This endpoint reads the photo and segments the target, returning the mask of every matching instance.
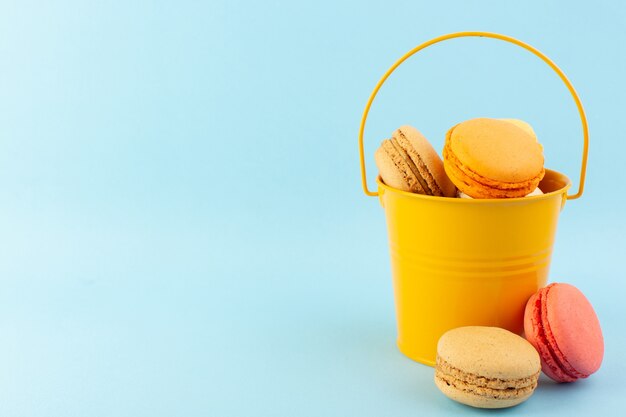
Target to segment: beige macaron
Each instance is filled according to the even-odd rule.
[[[502,408],[514,406],[528,399],[533,393],[536,387],[541,368],[539,355],[533,346],[523,338],[507,330],[495,327],[470,326],[453,329],[443,334],[438,342],[435,373],[435,384],[450,399],[470,406],[482,408]]]
[[[456,193],[456,188],[445,172],[442,160],[427,139],[416,129],[410,126],[403,126],[393,132],[391,139],[384,139],[375,153],[375,160],[383,182],[392,187],[405,191],[421,194],[436,196],[455,197]]]

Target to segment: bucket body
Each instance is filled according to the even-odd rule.
[[[565,175],[548,169],[540,187],[545,195],[512,199],[480,200],[434,197],[404,192],[385,185],[378,177],[379,199],[385,211],[389,239],[398,335],[397,343],[400,351],[413,360],[433,366],[435,361],[437,341],[442,334],[452,328],[470,325],[498,326],[521,335],[523,328],[523,313],[526,302],[531,295],[546,284],[559,214],[566,200],[570,181]]]

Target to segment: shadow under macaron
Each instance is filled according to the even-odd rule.
[[[462,415],[474,415],[478,416],[487,414],[492,415],[533,415],[533,408],[532,404],[528,404],[528,400],[532,402],[532,397],[529,399],[515,406],[504,408],[480,408],[474,407],[457,402],[448,398],[435,388],[436,392],[440,395],[441,399],[437,400],[437,407],[443,415],[455,416]]]
[[[553,380],[547,376],[542,372],[540,376],[538,381],[538,385],[535,391],[535,394],[547,393],[551,396],[553,392],[571,392],[584,390],[585,382],[590,382],[584,379],[576,381],[572,383],[560,383]]]

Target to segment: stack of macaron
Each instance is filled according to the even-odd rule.
[[[404,191],[435,196],[485,199],[504,198],[515,198],[543,194],[537,186],[545,174],[543,149],[530,125],[520,120],[508,119],[477,118],[460,123],[453,127],[447,132],[443,155],[443,161],[423,135],[415,128],[408,126],[402,126],[393,133],[391,138],[383,141],[374,156],[382,179],[387,185]]]

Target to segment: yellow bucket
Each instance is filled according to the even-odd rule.
[[[460,326],[473,325],[497,326],[521,334],[523,327],[523,314],[525,303],[532,294],[546,284],[559,214],[566,201],[578,198],[583,194],[588,150],[588,130],[585,113],[577,93],[565,75],[550,59],[534,48],[516,39],[498,34],[482,32],[461,32],[441,36],[416,47],[397,61],[380,80],[367,103],[363,116],[359,137],[362,183],[364,191],[368,196],[378,196],[386,215],[389,239],[398,335],[397,343],[400,351],[413,360],[434,366],[437,340],[446,331]],[[400,64],[415,53],[433,44],[452,38],[477,36],[493,38],[513,43],[537,55],[555,71],[567,87],[576,103],[581,118],[584,142],[578,193],[567,195],[572,182],[564,175],[548,169],[540,185],[543,195],[522,198],[486,200],[436,197],[405,192],[388,186],[377,177],[378,192],[371,192],[367,186],[363,147],[363,132],[371,104],[383,83]]]

